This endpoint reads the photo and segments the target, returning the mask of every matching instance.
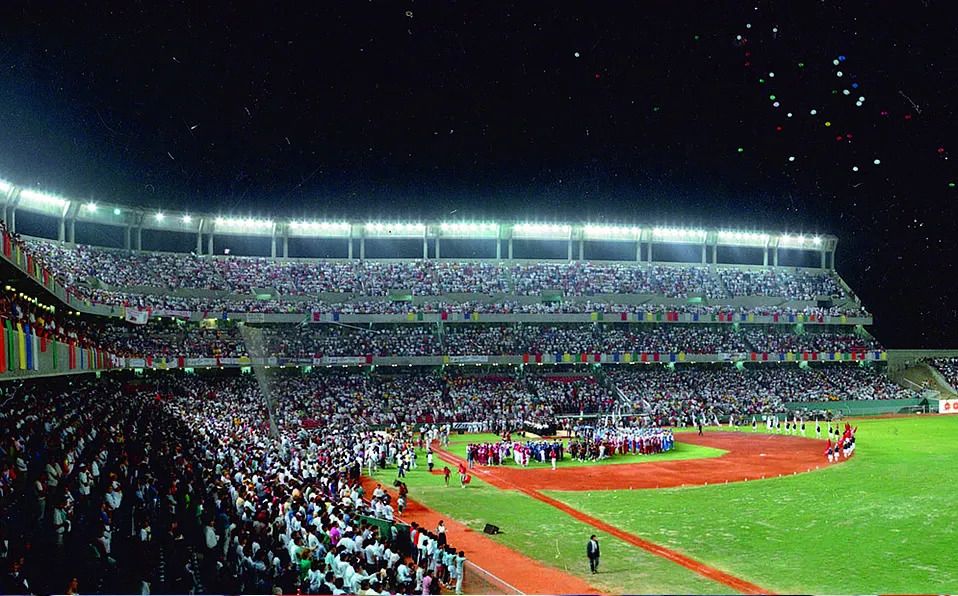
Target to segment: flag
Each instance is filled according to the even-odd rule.
[[[39,355],[40,351],[39,338],[36,333],[35,328],[32,332],[30,337],[31,341],[32,365],[30,368],[33,370],[39,370]]]
[[[68,343],[68,356],[69,360],[68,365],[69,369],[75,369],[77,365],[76,358],[76,354],[75,347],[73,343]]]
[[[23,327],[20,323],[17,323],[17,335],[18,357],[18,368],[24,371],[27,367],[26,352],[26,338]]]
[[[138,325],[144,325],[148,322],[150,314],[150,309],[135,309],[127,308],[125,311],[124,318],[127,323]]]
[[[56,341],[51,341],[52,363],[54,370],[58,370],[59,368],[58,355],[60,343]]]
[[[3,253],[8,259],[11,255],[11,239],[9,233],[5,232],[3,234]]]
[[[180,355],[177,359],[177,367],[181,369],[186,367],[186,364],[185,357],[181,356]]]
[[[621,314],[620,312],[620,317],[621,321],[628,321],[628,313],[624,312],[623,312]]]
[[[446,311],[442,311],[440,315],[441,316],[441,320],[445,321],[448,320],[448,312]]]
[[[7,347],[6,334],[4,330],[0,326],[0,373],[3,373],[7,371],[7,364],[6,355]]]

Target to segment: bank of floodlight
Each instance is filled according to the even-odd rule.
[[[25,189],[20,192],[21,202],[32,203],[44,206],[51,206],[64,207],[68,202],[68,200],[55,195],[30,189]]]
[[[530,222],[516,224],[513,228],[513,235],[520,237],[554,239],[563,239],[568,238],[571,232],[571,226],[567,224],[547,223],[537,223]]]
[[[652,231],[653,239],[664,242],[687,243],[697,243],[704,242],[706,237],[706,231],[701,229],[689,228],[663,227],[654,227]]]
[[[601,240],[610,239],[619,240],[637,240],[641,233],[641,228],[634,226],[608,225],[599,224],[586,224],[583,228],[583,234],[586,239]]]

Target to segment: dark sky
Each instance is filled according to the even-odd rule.
[[[52,3],[7,2],[0,10],[0,177],[69,195],[161,207],[188,207],[234,214],[461,217],[465,216],[558,218],[739,226],[835,233],[840,237],[837,267],[876,315],[876,335],[891,347],[958,347],[958,293],[953,262],[958,172],[948,157],[958,124],[954,109],[958,61],[953,5],[947,2],[613,2],[353,2],[244,7],[239,4],[127,2],[113,9],[82,2],[54,10]]]

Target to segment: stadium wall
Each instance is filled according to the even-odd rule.
[[[786,407],[790,410],[829,410],[836,413],[840,412],[843,416],[868,416],[895,413],[899,413],[907,409],[923,405],[928,400],[915,398],[916,399],[876,400],[839,401],[805,402],[794,402],[786,403]]]

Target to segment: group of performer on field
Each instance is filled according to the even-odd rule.
[[[466,447],[467,467],[504,465],[511,461],[522,467],[527,467],[531,462],[550,463],[553,468],[568,455],[572,459],[578,461],[595,461],[619,455],[636,454],[651,455],[672,450],[675,442],[672,430],[653,427],[614,427],[592,429],[580,434],[566,445],[562,440],[512,441],[506,435],[500,442],[472,443]]]

